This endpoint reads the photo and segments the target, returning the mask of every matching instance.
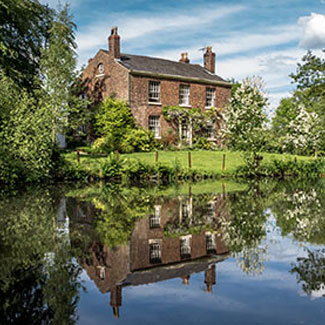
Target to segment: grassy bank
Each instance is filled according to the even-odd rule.
[[[158,151],[158,165],[156,162],[156,152],[125,154],[119,156],[119,160],[123,161],[122,174],[131,173],[131,179],[135,175],[140,172],[144,174],[151,175],[156,173],[167,174],[176,169],[176,171],[181,177],[198,175],[231,176],[238,175],[238,170],[245,168],[245,162],[243,158],[243,154],[239,152],[221,151],[191,151],[191,168],[189,168],[188,151]],[[304,168],[314,163],[315,159],[311,157],[264,153],[260,166],[262,170],[266,170],[270,177],[274,169],[274,175],[282,173],[281,167],[284,171],[284,174],[299,173],[299,169]],[[103,166],[109,162],[110,158],[94,155],[80,154],[80,162],[77,161],[77,156],[76,152],[64,153],[65,160],[72,166],[95,178],[103,179],[108,176],[103,171]],[[223,158],[225,155],[225,167],[223,170]]]

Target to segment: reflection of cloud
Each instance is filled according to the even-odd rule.
[[[311,15],[309,16],[300,17],[298,23],[300,25],[303,27],[303,34],[299,44],[302,48],[309,49],[317,49],[325,47],[325,15],[315,13],[311,13]]]

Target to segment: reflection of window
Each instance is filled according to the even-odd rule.
[[[182,105],[189,105],[190,93],[190,86],[188,85],[180,85],[179,94],[179,104]]]
[[[161,246],[160,242],[156,241],[158,242],[154,242],[149,245],[150,249],[150,253],[149,257],[150,263],[160,263],[161,261]]]
[[[206,107],[208,107],[209,108],[214,106],[215,96],[215,89],[211,88],[206,88]]]
[[[98,66],[98,72],[99,74],[103,74],[104,72],[104,64],[102,63],[101,62]]]
[[[162,207],[157,205],[156,204],[154,213],[151,216],[150,214],[149,221],[150,229],[155,228],[159,228],[160,226],[160,208]]]
[[[149,81],[149,102],[160,103],[160,82],[154,81]]]
[[[207,234],[209,235],[206,235],[206,245],[207,253],[214,253],[216,252],[216,248],[215,235],[211,234]]]
[[[148,125],[149,123],[149,130],[154,133],[155,138],[160,138],[160,116],[149,116],[149,120]]]
[[[190,236],[185,236],[187,237],[182,237],[180,240],[180,250],[181,258],[187,258],[191,256]]]
[[[185,203],[182,202],[181,208],[182,214],[182,219],[187,219],[189,214],[188,213],[188,205],[185,201]]]
[[[105,279],[106,274],[105,270],[105,266],[97,266],[97,273],[100,279],[103,280]]]

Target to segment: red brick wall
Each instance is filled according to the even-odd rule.
[[[209,85],[197,83],[192,83],[179,81],[145,77],[143,76],[131,76],[131,108],[137,122],[141,127],[148,128],[148,117],[151,115],[162,115],[162,108],[166,106],[179,106],[179,88],[181,84],[190,84],[190,108],[199,108],[203,111],[205,111],[206,99],[206,88],[213,88],[216,90],[215,95],[215,107],[222,108],[224,107],[230,97],[231,89],[226,87]],[[151,104],[148,101],[149,81],[151,80],[160,81],[161,105]],[[166,134],[169,127],[169,125],[161,116],[161,134]]]
[[[107,52],[99,51],[93,59],[91,59],[88,65],[83,72],[82,77],[88,98],[91,98],[99,102],[104,99],[113,94],[115,94],[117,98],[128,102],[129,98],[129,74],[127,69],[122,66],[111,57],[109,56]],[[104,74],[99,77],[98,65],[103,62],[104,68]]]
[[[206,101],[206,89],[207,87],[216,89],[215,103],[215,107],[222,108],[227,102],[230,96],[231,89],[227,87],[208,85],[200,83],[178,81],[147,77],[134,75],[130,76],[128,70],[112,58],[107,52],[99,51],[93,59],[92,58],[83,73],[83,79],[86,89],[87,96],[98,102],[113,94],[119,99],[124,100],[130,104],[132,112],[138,125],[144,128],[148,128],[148,119],[150,115],[157,115],[161,116],[160,123],[161,131],[161,135],[166,134],[170,126],[162,116],[162,108],[166,106],[179,106],[179,88],[181,84],[190,84],[190,106],[193,108],[199,108],[204,112]],[[161,101],[161,105],[149,104],[148,99],[149,80],[160,81]],[[98,66],[100,63],[104,63],[104,74],[98,77]],[[128,90],[131,89],[131,97]]]

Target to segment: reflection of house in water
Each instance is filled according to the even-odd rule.
[[[228,257],[228,251],[218,233],[218,219],[220,215],[226,213],[225,199],[221,196],[215,197],[213,204],[202,204],[197,208],[191,196],[186,198],[182,197],[164,200],[158,199],[147,219],[143,218],[137,221],[131,236],[129,243],[112,249],[96,241],[86,248],[90,255],[86,258],[80,258],[79,262],[102,293],[110,292],[110,302],[115,316],[119,318],[119,308],[122,304],[122,287],[147,284],[174,278],[182,278],[182,283],[188,285],[190,281],[190,275],[194,273],[205,272],[204,280],[207,292],[211,292],[213,286],[216,282],[216,276],[215,263],[222,261]],[[199,224],[203,224],[201,228],[195,228],[194,233],[191,229]],[[204,226],[209,222],[209,230],[205,230]]]

